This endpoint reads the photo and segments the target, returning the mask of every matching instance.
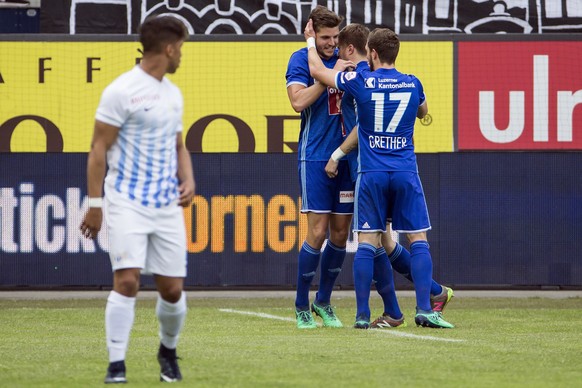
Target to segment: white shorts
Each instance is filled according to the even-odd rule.
[[[187,264],[186,235],[183,209],[175,203],[161,208],[152,208],[143,206],[126,199],[115,196],[112,200],[106,196],[104,211],[108,229],[109,247],[109,253],[113,271],[126,268],[140,268],[142,274],[154,274],[172,277],[186,277]]]

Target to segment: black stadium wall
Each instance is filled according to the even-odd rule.
[[[362,23],[372,29],[378,27],[389,27],[399,34],[440,34],[444,33],[465,34],[498,33],[537,34],[582,32],[582,9],[579,0],[408,0],[381,1],[273,0],[262,1],[246,0],[220,0],[208,1],[186,0],[137,0],[117,1],[113,5],[106,1],[76,0],[42,0],[39,28],[41,33],[77,33],[122,34],[135,33],[141,21],[148,16],[156,14],[172,14],[184,21],[192,34],[248,34],[301,35],[311,9],[318,4],[328,7],[345,18],[346,23]]]
[[[438,281],[460,288],[541,287],[578,288],[582,283],[582,177],[577,173],[582,165],[582,154],[571,152],[457,152],[419,155],[419,168],[426,194],[433,230],[428,233],[434,264],[434,276]],[[186,214],[189,244],[187,287],[267,287],[290,288],[295,284],[297,251],[301,243],[298,204],[297,162],[295,154],[192,154],[198,182],[198,196]],[[86,154],[20,154],[0,153],[2,172],[1,205],[0,286],[5,287],[107,287],[111,285],[110,263],[103,239],[95,242],[83,239],[78,230],[85,198],[85,174]],[[353,285],[351,271],[354,248],[352,244],[337,286],[349,289]],[[411,287],[405,279],[396,273],[396,284],[403,289]],[[144,285],[152,284],[146,276]]]

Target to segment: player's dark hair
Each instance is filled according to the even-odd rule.
[[[370,31],[367,27],[361,24],[355,23],[351,23],[345,27],[340,31],[338,39],[340,46],[345,47],[349,46],[350,44],[353,45],[357,52],[361,55],[366,55],[366,45]]]
[[[181,21],[174,17],[170,16],[153,16],[145,20],[143,24],[139,27],[140,41],[143,47],[144,53],[148,52],[159,53],[163,50],[166,45],[175,43],[181,40],[187,40],[189,35],[186,27]]]
[[[321,28],[334,28],[339,26],[342,22],[344,18],[329,10],[325,6],[317,5],[311,12],[308,19],[312,19],[313,23],[313,27],[315,32],[319,32]]]
[[[368,40],[368,47],[370,51],[374,49],[377,53],[381,63],[394,64],[398,55],[400,43],[397,34],[393,31],[387,28],[377,28],[370,33]]]

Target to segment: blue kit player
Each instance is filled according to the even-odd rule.
[[[377,290],[384,302],[384,313],[371,323],[370,328],[385,328],[400,327],[405,325],[404,319],[399,310],[393,291],[392,272],[391,267],[409,280],[413,282],[410,272],[410,254],[408,250],[393,240],[389,232],[382,233],[382,244],[374,258],[374,275],[373,280]],[[369,29],[362,24],[352,23],[342,29],[339,35],[338,45],[340,58],[355,63],[355,72],[370,71],[367,59],[366,46],[369,33]],[[351,130],[357,126],[357,120],[354,97],[349,93],[344,93],[342,100],[342,118],[346,136],[353,133],[357,140],[356,132]],[[432,280],[431,285],[431,303],[433,310],[442,312],[453,296],[453,289],[443,286]],[[357,152],[347,152],[345,158],[348,162],[352,181],[355,185],[358,174],[358,163]],[[326,171],[330,177],[334,177],[337,171],[338,161],[330,159],[326,167]],[[346,145],[342,144],[342,150]],[[387,265],[388,259],[391,265]]]
[[[331,294],[336,280],[341,270],[346,253],[345,249],[352,217],[354,196],[352,183],[350,179],[347,162],[339,163],[339,175],[334,179],[328,179],[324,169],[329,156],[343,141],[341,121],[341,99],[343,93],[334,88],[315,82],[310,73],[308,62],[308,51],[304,48],[293,53],[289,61],[286,76],[288,97],[294,110],[301,113],[301,128],[298,147],[298,168],[301,191],[302,205],[301,211],[307,214],[307,235],[299,253],[297,287],[295,304],[296,310],[297,327],[301,329],[309,329],[317,327],[311,311],[323,319],[323,325],[329,327],[342,327],[342,323],[336,315],[330,303]],[[318,56],[326,67],[332,68],[338,64],[339,70],[343,70],[337,56],[337,41],[342,18],[321,5],[311,11]],[[316,297],[310,309],[309,298],[309,290],[321,260],[320,283]],[[327,247],[319,254],[327,236]]]
[[[383,300],[384,308],[383,314],[371,323],[370,328],[383,328],[406,327],[404,316],[399,307],[395,291],[392,269],[385,249],[381,246],[374,256],[373,281],[377,291]],[[352,23],[343,28],[339,35],[338,45],[340,58],[354,63],[356,72],[369,70],[366,55],[366,44],[370,29],[360,24]],[[350,133],[357,133],[353,130],[357,125],[356,104],[353,96],[349,93],[344,93],[342,100],[342,123],[346,139]],[[354,186],[358,175],[358,160],[356,152],[350,152],[344,157],[348,162],[350,173],[350,177]],[[333,175],[327,175],[334,180],[337,172],[338,162],[333,163]],[[389,236],[388,238],[392,244],[396,244]]]
[[[415,319],[416,325],[437,328],[450,328],[455,327],[442,318],[442,313],[432,309],[430,298],[432,275],[432,260],[426,233],[431,227],[423,190],[420,180],[412,141],[415,119],[424,117],[428,111],[422,84],[416,77],[396,71],[395,64],[399,49],[399,39],[393,31],[383,28],[372,31],[368,38],[367,47],[368,61],[371,71],[341,72],[326,68],[314,49],[315,44],[313,27],[311,20],[305,30],[311,74],[322,83],[334,86],[353,95],[357,105],[358,128],[357,133],[359,168],[356,186],[356,206],[354,223],[359,239],[359,245],[354,261],[354,280],[356,292],[357,308],[355,328],[368,328],[370,320],[369,296],[374,270],[374,257],[381,246],[381,235],[386,232],[386,220],[391,216],[394,231],[406,234],[410,242],[411,256],[411,273],[415,285],[417,305]],[[331,156],[336,160],[344,154],[339,147]],[[353,143],[346,145],[354,149],[356,140],[352,135]]]

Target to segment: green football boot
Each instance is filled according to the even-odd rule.
[[[308,310],[296,310],[297,328],[300,329],[312,329],[317,328],[317,325],[310,311]]]
[[[342,323],[336,315],[334,311],[332,305],[328,304],[324,306],[321,306],[314,302],[311,306],[311,311],[313,312],[318,316],[322,318],[324,327],[341,328],[343,327]]]
[[[415,317],[415,322],[417,326],[427,327],[432,328],[454,328],[454,325],[446,321],[442,317],[442,313],[436,311],[426,312],[420,312],[417,308],[417,313]]]

